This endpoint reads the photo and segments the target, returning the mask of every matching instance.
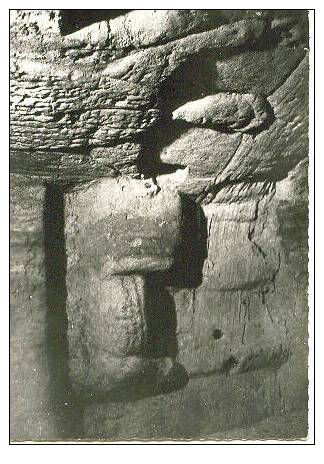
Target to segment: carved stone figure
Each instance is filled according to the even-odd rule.
[[[12,440],[93,440],[238,438],[304,438],[307,434],[307,277],[308,45],[308,16],[305,10],[99,10],[81,10],[11,10],[11,20],[11,262],[11,436]]]
[[[163,353],[158,356],[157,341],[150,339],[150,320],[157,313],[149,293],[155,291],[147,285],[145,275],[170,269],[174,263],[175,248],[179,244],[182,214],[180,198],[176,192],[164,187],[157,195],[147,195],[147,189],[152,187],[148,182],[121,178],[117,180],[108,179],[74,191],[67,195],[66,202],[67,287],[68,293],[67,309],[69,322],[68,334],[71,372],[75,389],[90,399],[99,396],[129,399],[134,392],[140,395],[141,388],[155,394],[169,388],[179,388],[183,380],[180,375],[177,386],[174,382],[175,360]],[[84,289],[84,282],[80,275],[88,276],[88,291]]]

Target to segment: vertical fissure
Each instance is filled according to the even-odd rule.
[[[44,218],[45,254],[46,288],[47,314],[46,323],[47,357],[51,389],[50,393],[52,401],[53,413],[57,422],[57,428],[60,438],[72,439],[78,437],[82,434],[82,409],[75,397],[73,392],[69,374],[68,359],[69,354],[68,349],[67,329],[68,325],[66,309],[67,293],[66,282],[66,256],[64,226],[64,194],[62,188],[49,184],[46,186]]]

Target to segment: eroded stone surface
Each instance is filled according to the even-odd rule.
[[[145,274],[169,269],[174,261],[175,249],[179,242],[182,217],[180,197],[170,189],[154,190],[149,180],[133,180],[122,178],[117,180],[105,180],[88,185],[67,195],[65,204],[66,214],[66,229],[68,308],[70,359],[71,373],[75,389],[89,398],[112,393],[118,396],[118,389],[133,391],[135,385],[141,383],[155,389],[158,385],[169,381],[168,377],[174,368],[174,361],[164,353],[157,357],[154,353],[157,341],[150,339],[150,319],[156,310],[153,301],[149,301],[149,290],[144,277]],[[87,279],[87,289],[83,287]]]
[[[263,126],[270,117],[267,100],[261,96],[250,94],[240,94],[221,93],[207,96],[202,99],[187,103],[173,112],[173,119],[178,120],[184,120],[195,125],[214,127],[236,132],[252,132]]]
[[[32,175],[56,184],[74,184],[65,197],[69,336],[71,349],[62,362],[71,361],[74,390],[86,396],[82,417],[70,422],[86,425],[77,435],[92,439],[171,438],[200,437],[304,408],[307,403],[307,131],[308,68],[307,21],[305,12],[239,10],[208,12],[200,10],[132,12],[109,21],[104,20],[63,37],[60,11],[21,11],[12,15],[12,170],[27,176]],[[229,133],[229,127],[190,127],[172,119],[172,112],[188,103],[214,95],[234,94],[238,102],[247,94],[261,95],[268,106],[270,118],[253,133]],[[38,397],[47,404],[48,367],[45,362],[45,318],[29,300],[28,308],[36,318],[27,330],[30,358],[42,358],[37,383],[28,380],[32,392],[27,410],[17,370],[14,395],[23,399],[15,410],[15,425],[29,414],[30,422],[14,436],[52,437],[57,433],[45,406],[39,407]],[[30,286],[21,268],[12,278],[25,293],[14,304],[14,360],[22,367],[25,357],[17,342],[26,325],[19,306]],[[68,410],[76,411],[69,378],[57,360],[52,366],[51,383],[57,371],[62,377],[55,385],[53,396],[59,417],[64,417],[61,392],[68,390]],[[23,190],[19,190],[13,213],[26,235],[30,226],[22,204]],[[40,195],[44,188],[30,188],[26,204],[39,205],[37,220],[32,227],[41,232]],[[61,310],[52,317],[57,327],[65,327],[64,301]],[[141,174],[156,176],[156,180],[124,180],[123,175],[140,178]],[[14,261],[26,261],[20,247],[13,246]],[[44,275],[42,252],[33,264]],[[243,112],[243,127],[249,123],[249,105]],[[231,125],[238,114],[235,108],[224,124]],[[45,423],[41,433],[35,429]]]
[[[109,30],[110,44],[117,48],[141,48],[170,41],[183,36],[206,29],[211,28],[221,22],[221,19],[217,13],[211,14],[206,10],[136,10],[110,21]]]
[[[162,149],[161,154],[161,159],[163,163],[179,165],[189,168],[187,173],[178,183],[179,190],[187,194],[191,194],[202,201],[210,192],[207,202],[212,200],[224,184],[233,184],[241,182],[252,183],[256,181],[276,181],[283,178],[303,159],[307,158],[308,148],[308,134],[307,101],[308,96],[307,81],[308,64],[306,58],[285,82],[269,99],[274,112],[274,120],[268,128],[255,135],[247,134],[238,135],[230,134],[221,134],[210,129],[188,129],[181,137]],[[200,134],[206,139],[208,143],[200,144]],[[208,148],[209,144],[213,144],[213,148]],[[213,179],[213,170],[216,175]]]
[[[192,56],[211,50],[231,49],[249,43],[254,43],[267,30],[264,20],[252,19],[218,27],[213,30],[192,35],[161,45],[147,48],[118,59],[113,56],[108,57],[106,62],[100,62],[105,46],[100,42],[95,46],[89,38],[80,38],[82,44],[97,48],[98,62],[91,52],[91,60],[84,59],[80,53],[80,43],[75,43],[75,34],[82,37],[81,31],[60,39],[56,35],[51,46],[48,42],[48,29],[45,36],[36,34],[29,44],[25,42],[22,54],[19,31],[13,27],[12,68],[12,114],[11,147],[14,159],[13,169],[18,172],[33,173],[56,180],[69,177],[70,173],[65,166],[72,167],[79,178],[102,175],[111,175],[111,171],[123,164],[123,152],[116,151],[117,166],[106,166],[105,162],[92,165],[90,157],[92,147],[109,147],[124,142],[136,142],[161,121],[161,110],[158,95],[161,84]],[[74,48],[76,55],[66,54],[67,47]],[[43,56],[41,51],[42,47],[54,51]],[[29,49],[34,40],[40,45]],[[42,167],[37,166],[38,158]]]
[[[71,437],[75,433],[81,433],[82,426],[73,393],[69,387],[67,361],[65,357],[65,335],[61,315],[64,310],[64,295],[58,295],[57,274],[58,270],[50,269],[51,264],[59,262],[60,246],[53,240],[51,244],[53,252],[49,255],[45,247],[44,214],[48,207],[45,187],[36,179],[27,179],[22,176],[11,175],[10,220],[10,391],[10,436],[12,440],[57,440]]]

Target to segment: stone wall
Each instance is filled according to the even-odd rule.
[[[11,10],[11,269],[11,383],[11,440],[236,438],[287,438],[307,436],[307,404],[308,170],[308,20],[306,11],[282,10],[85,10]]]

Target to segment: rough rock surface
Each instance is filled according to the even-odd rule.
[[[67,287],[68,296],[67,303],[70,368],[75,388],[91,397],[120,393],[121,389],[125,390],[124,397],[128,390],[134,391],[134,384],[147,384],[166,383],[169,372],[175,364],[166,351],[157,358],[158,342],[152,342],[151,322],[159,312],[150,298],[150,290],[145,274],[168,270],[174,263],[175,248],[179,243],[182,212],[180,198],[176,191],[163,189],[156,193],[149,181],[122,179],[113,180],[109,179],[73,191],[66,196],[65,209],[66,213]],[[88,284],[86,290],[83,283],[87,280]]]
[[[11,93],[12,262],[12,440],[73,438],[104,439],[245,437],[305,437],[307,433],[307,285],[308,24],[306,11],[278,10],[136,10],[105,17],[103,10],[90,12],[85,28],[72,21],[71,10],[11,10]],[[220,105],[216,112],[204,103],[202,114],[172,120],[172,113],[213,96]],[[260,112],[254,103],[262,101],[267,116],[250,131],[244,131]],[[107,384],[115,393],[107,395]],[[140,376],[148,382],[137,382]]]
[[[91,157],[92,148],[119,144],[123,141],[135,142],[150,130],[161,118],[161,110],[158,97],[159,89],[165,80],[192,56],[212,50],[232,49],[258,40],[266,31],[266,22],[259,19],[249,19],[238,23],[223,25],[213,30],[170,41],[166,44],[142,49],[118,59],[112,54],[101,61],[105,52],[104,45],[108,39],[108,33],[95,34],[95,39],[84,39],[79,32],[60,38],[54,35],[52,44],[48,43],[49,25],[43,34],[44,25],[35,26],[38,32],[26,43],[20,30],[13,28],[12,39],[13,46],[11,87],[12,91],[11,145],[14,158],[13,169],[25,173],[32,173],[35,166],[38,175],[42,174],[46,177],[64,177],[66,165],[78,172],[79,168],[87,172],[86,177],[97,176],[96,170],[101,168],[101,164]],[[90,58],[80,56],[80,47],[82,43],[90,47]],[[34,24],[35,18],[28,17],[27,25]],[[98,26],[94,25],[90,31],[97,32]],[[120,150],[121,160],[125,150]],[[44,57],[44,48],[48,53]]]
[[[250,94],[241,94],[219,93],[214,95],[210,95],[201,99],[187,103],[173,112],[173,119],[184,120],[195,125],[210,126],[221,129],[236,132],[252,132],[260,129],[270,118],[267,100],[262,96]]]
[[[10,299],[11,303],[10,318],[10,389],[11,395],[10,424],[11,428],[10,435],[12,440],[56,440],[68,438],[76,431],[81,434],[80,421],[70,382],[67,376],[68,368],[64,355],[66,347],[65,322],[62,316],[64,297],[62,293],[62,278],[59,274],[58,267],[60,261],[59,226],[55,226],[53,221],[60,221],[58,204],[52,210],[53,200],[39,180],[26,178],[18,175],[11,175],[11,184],[10,213]],[[49,234],[51,238],[50,250],[47,242]],[[48,217],[44,225],[44,215]]]

